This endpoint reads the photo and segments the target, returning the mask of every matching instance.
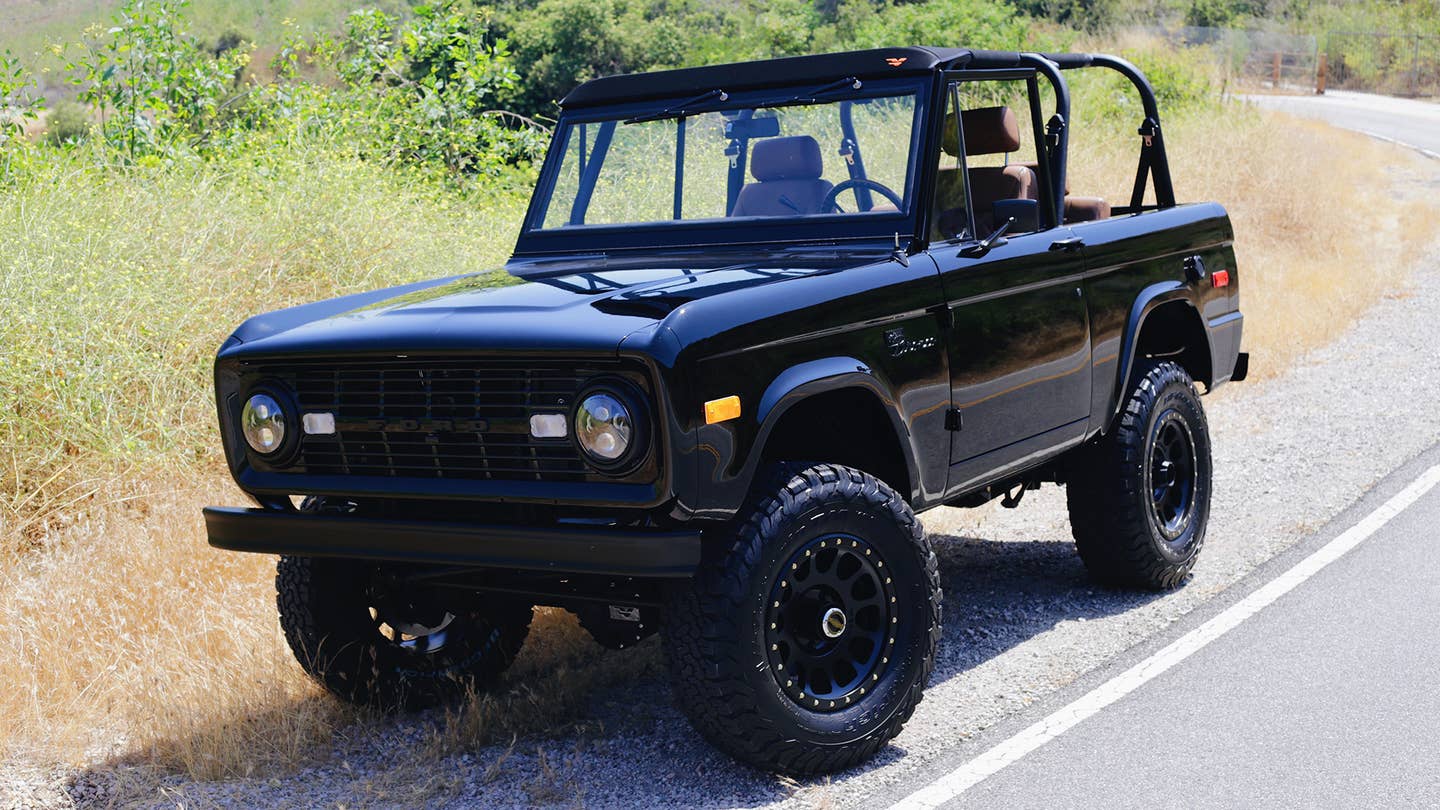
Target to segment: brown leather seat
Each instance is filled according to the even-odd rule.
[[[820,205],[834,186],[821,178],[823,167],[820,147],[812,136],[799,136],[768,138],[756,142],[751,152],[750,169],[757,182],[745,184],[739,194],[730,216],[794,216],[820,213]]]
[[[1068,223],[1085,222],[1106,219],[1111,216],[1111,206],[1106,200],[1096,197],[1067,196],[1064,201],[1064,221]]]
[[[1035,171],[1027,165],[1013,164],[1004,166],[970,168],[967,174],[978,236],[983,236],[994,230],[993,206],[996,201],[1011,199],[1038,199],[1038,182]],[[1019,150],[1020,138],[1017,117],[1008,106],[962,110],[961,121],[967,156],[1008,153]],[[956,169],[941,169],[937,178],[936,201],[940,212],[936,219],[936,231],[931,238],[942,239],[954,238],[965,226],[963,192]],[[949,155],[956,156],[959,150],[952,117],[942,140],[942,148]]]
[[[1084,196],[1072,196],[1067,174],[1065,193],[1063,219],[1065,223],[1085,222],[1106,219],[1112,215],[1111,206],[1104,198]],[[1031,162],[1019,165],[1029,166],[1036,171],[1038,177],[1038,164]]]
[[[976,210],[976,226],[979,236],[987,235],[994,227],[993,206],[996,201],[1010,199],[1038,199],[1038,186],[1033,170],[1018,164],[1001,167],[979,167],[969,170],[972,200]],[[953,200],[953,206],[941,210],[937,222],[940,232],[937,238],[952,238],[966,227],[963,192],[958,169],[941,169],[937,178],[936,200]]]

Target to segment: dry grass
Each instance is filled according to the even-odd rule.
[[[206,780],[250,776],[267,769],[297,767],[327,755],[335,732],[382,719],[329,698],[294,665],[275,618],[272,557],[218,552],[205,545],[198,505],[236,500],[231,483],[212,471],[196,481],[172,480],[62,529],[44,553],[11,554],[0,560],[0,613],[15,644],[0,665],[0,734],[6,755],[77,766],[102,760],[116,766],[142,765]],[[497,692],[479,695],[437,716],[426,737],[429,754],[451,753],[509,740],[599,730],[586,720],[589,697],[598,688],[659,673],[660,658],[654,642],[620,654],[595,646],[569,613],[540,608],[526,648]]]
[[[101,510],[60,531],[60,541],[45,553],[11,556],[0,568],[0,612],[18,646],[0,660],[0,679],[11,688],[0,690],[0,736],[17,752],[77,765],[91,758],[144,759],[203,778],[246,775],[265,762],[301,762],[352,714],[326,698],[293,667],[273,616],[272,559],[218,553],[205,546],[195,499],[232,499],[222,480],[209,475],[204,485],[174,479],[118,507]]]
[[[262,213],[245,209],[225,227],[200,225],[194,240],[178,240],[157,227],[126,243],[142,253],[148,240],[170,246],[177,261],[204,257],[203,270],[186,266],[164,287],[201,303],[163,312],[172,341],[189,331],[198,349],[179,354],[175,374],[154,385],[156,402],[178,389],[188,396],[153,442],[129,450],[100,441],[61,458],[83,466],[91,483],[65,498],[95,490],[86,509],[53,510],[22,544],[15,509],[0,512],[0,608],[12,647],[0,660],[0,755],[8,759],[219,779],[296,766],[328,756],[336,737],[384,721],[338,704],[309,682],[293,662],[277,628],[272,592],[273,558],[215,552],[204,544],[198,506],[239,500],[214,458],[194,445],[211,430],[203,354],[243,310],[264,308],[241,297],[243,275],[262,268],[267,290],[295,281],[291,298],[323,295],[331,261],[351,270],[330,278],[329,288],[388,280],[397,267],[425,274],[402,261],[404,249],[422,249],[414,235],[341,233],[357,222],[287,197],[286,220],[316,217],[338,229],[326,236],[297,232],[289,242],[263,244]],[[1298,353],[1328,340],[1402,277],[1409,262],[1433,237],[1431,209],[1399,204],[1390,193],[1394,178],[1418,171],[1409,154],[1319,127],[1232,109],[1219,125],[1199,119],[1171,120],[1168,131],[1180,197],[1221,200],[1233,214],[1247,317],[1247,345],[1261,374],[1274,373]],[[526,740],[552,733],[593,732],[588,702],[597,690],[658,672],[661,658],[653,642],[627,653],[602,652],[561,610],[539,613],[526,650],[499,693],[479,696],[429,721],[423,757],[497,743],[527,748]],[[140,305],[169,306],[142,270],[165,259],[163,252],[133,264],[125,306],[107,311],[98,304],[46,334],[57,348],[53,356],[29,360],[40,373],[52,367],[91,381],[112,367],[148,369],[129,352],[111,358],[109,344],[95,343],[96,358],[76,358],[88,335],[119,329],[142,338]],[[82,250],[79,259],[51,259],[30,278],[47,286],[26,300],[38,307],[88,299],[55,286],[96,280],[100,297],[118,289],[82,272],[86,247],[121,239],[120,227],[78,221],[44,232],[56,256]],[[1103,184],[1102,176],[1129,178],[1135,143],[1092,144],[1078,133],[1073,187],[1123,199],[1125,183]],[[130,203],[152,205],[142,213],[172,226],[188,215],[180,189],[168,188],[181,198],[179,215],[135,189]],[[535,801],[568,796],[564,763],[551,763],[554,776],[532,786]],[[35,191],[24,215],[43,225],[68,203]],[[37,446],[5,439],[11,469],[32,469]],[[226,259],[250,255],[234,245],[254,245],[264,258],[227,270]],[[21,499],[42,482],[29,478],[7,496]],[[281,277],[272,269],[298,259],[304,269]],[[45,428],[63,440],[72,414]],[[154,782],[137,776],[136,789],[156,799]],[[44,269],[72,275],[70,281],[41,281]],[[504,757],[490,764],[492,778],[504,768]]]
[[[1296,357],[1335,338],[1380,296],[1402,283],[1413,263],[1436,238],[1440,210],[1431,198],[1405,192],[1416,186],[1415,178],[1432,176],[1436,167],[1411,151],[1313,122],[1232,104],[1216,122],[1213,113],[1198,113],[1166,121],[1167,147],[1179,201],[1217,201],[1226,206],[1235,229],[1235,246],[1243,309],[1246,314],[1244,348],[1252,353],[1252,374],[1260,378],[1282,373]],[[1082,122],[1073,136],[1070,174],[1073,193],[1099,195],[1121,205],[1129,199],[1138,139],[1087,130]]]

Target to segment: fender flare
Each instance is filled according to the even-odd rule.
[[[889,420],[893,435],[904,459],[909,488],[912,492],[902,493],[907,499],[912,499],[919,484],[919,470],[909,428],[887,382],[877,375],[869,364],[851,357],[830,357],[797,364],[788,368],[775,377],[766,388],[759,401],[756,412],[757,433],[744,467],[744,477],[748,484],[753,479],[774,429],[789,410],[812,396],[848,389],[863,390],[874,396]]]
[[[1109,409],[1109,420],[1113,421],[1119,414],[1125,398],[1125,387],[1133,371],[1138,340],[1148,318],[1156,309],[1169,304],[1182,303],[1189,308],[1206,339],[1204,350],[1213,367],[1213,348],[1211,335],[1194,301],[1188,286],[1180,281],[1170,280],[1146,286],[1137,296],[1127,318],[1113,400]],[[1210,379],[1200,380],[1208,387],[1212,384]]]

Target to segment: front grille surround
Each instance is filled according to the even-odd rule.
[[[247,363],[241,371],[249,386],[284,384],[298,407],[296,431],[303,413],[333,413],[337,429],[333,435],[302,434],[293,456],[273,466],[251,456],[257,467],[275,472],[317,475],[520,482],[529,481],[565,483],[618,480],[591,467],[571,435],[561,439],[538,439],[530,436],[529,417],[538,413],[563,413],[573,423],[573,408],[581,392],[599,380],[624,380],[650,399],[643,369],[618,361],[477,360],[472,358],[421,358],[396,356],[350,360],[297,360]],[[647,463],[623,479],[636,480],[654,472]]]

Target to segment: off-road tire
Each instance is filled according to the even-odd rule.
[[[1158,590],[1174,589],[1185,582],[1195,563],[1205,540],[1212,486],[1211,445],[1206,416],[1190,375],[1177,363],[1166,361],[1147,363],[1135,376],[1118,419],[1109,434],[1081,450],[1071,466],[1066,488],[1072,532],[1080,556],[1092,576],[1102,584]],[[1178,455],[1193,460],[1193,488],[1183,521],[1172,525],[1173,538],[1166,535],[1155,493],[1160,485],[1155,463],[1156,440],[1172,433],[1188,437],[1192,453]]]
[[[871,757],[901,730],[917,705],[932,669],[941,627],[938,563],[921,525],[905,500],[882,481],[848,466],[820,465],[778,465],[752,496],[746,508],[723,536],[707,538],[705,556],[694,580],[670,592],[662,634],[676,700],[698,731],[716,747],[755,767],[796,777],[842,771]],[[800,552],[833,542],[843,536],[850,564],[875,561],[895,606],[887,615],[895,621],[883,667],[860,677],[870,688],[839,709],[811,710],[784,687],[785,670],[766,643],[776,630],[767,617],[778,579],[789,576],[802,583],[789,567]],[[814,556],[813,569],[819,572],[821,554],[840,554],[830,545]],[[864,633],[858,612],[853,620],[856,634]]]
[[[303,669],[333,693],[350,702],[390,711],[419,709],[460,697],[468,692],[489,687],[517,655],[527,634],[532,612],[530,605],[500,601],[460,611],[447,627],[443,645],[429,653],[406,648],[383,633],[372,610],[375,566],[347,559],[282,556],[277,566],[276,587],[280,620],[287,642]]]

